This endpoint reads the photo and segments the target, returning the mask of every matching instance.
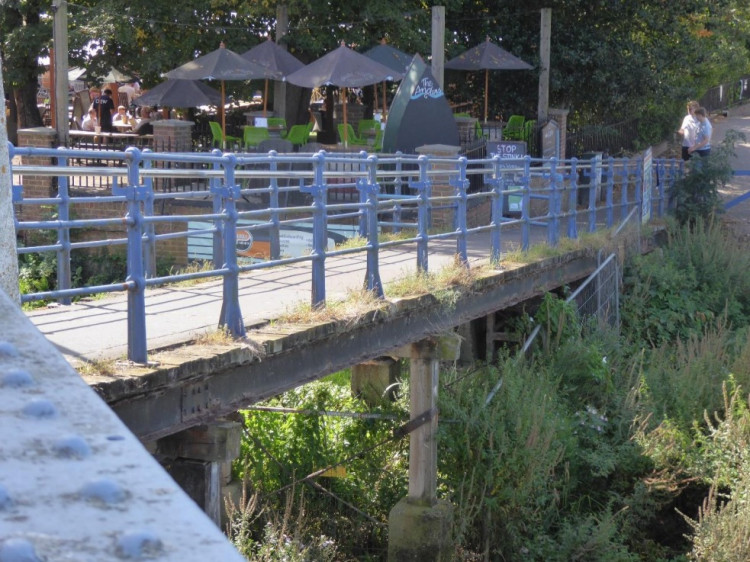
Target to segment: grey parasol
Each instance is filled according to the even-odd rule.
[[[485,88],[484,121],[487,122],[488,106],[488,74],[489,70],[528,70],[533,68],[532,66],[493,43],[488,36],[484,42],[466,51],[445,64],[445,69],[466,70],[485,70]]]

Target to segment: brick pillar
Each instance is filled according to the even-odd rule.
[[[556,109],[550,108],[548,111],[548,116],[550,120],[554,120],[559,124],[560,138],[560,159],[562,160],[566,158],[566,142],[567,116],[570,110],[564,109]]]
[[[447,207],[432,209],[432,227],[442,231],[454,230],[455,203],[443,202],[435,204],[436,207]],[[438,158],[446,158],[457,159],[461,147],[442,144],[433,144],[420,146],[415,149],[416,153],[420,155],[425,155]],[[432,192],[433,197],[454,195],[454,188],[448,184],[448,177],[433,179]],[[454,165],[441,163],[433,163],[431,170],[446,169],[456,169]]]
[[[55,130],[47,127],[37,127],[18,130],[18,147],[54,148],[58,146],[57,139],[57,134]],[[23,198],[49,198],[57,195],[57,178],[50,176],[30,176],[26,175],[23,179]],[[29,221],[41,220],[43,211],[41,206],[37,205],[16,206],[15,210],[18,220]],[[48,166],[54,163],[52,157],[24,156],[21,161],[24,165]]]
[[[194,122],[172,119],[152,121],[154,133],[154,150],[158,152],[192,152],[192,141],[191,132]]]

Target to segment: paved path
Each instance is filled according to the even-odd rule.
[[[126,295],[116,294],[102,298],[80,301],[68,306],[59,305],[27,313],[29,318],[69,360],[87,360],[125,358],[127,351]],[[221,280],[199,285],[148,290],[146,298],[148,346],[152,349],[186,341],[216,329],[220,314],[222,286]],[[279,316],[301,303],[309,303],[311,298],[311,276],[309,262],[289,267],[267,269],[243,275],[240,287],[240,304],[246,326],[258,325]],[[343,300],[349,292],[362,287],[364,279],[365,255],[351,255],[327,260],[326,294],[329,300]],[[729,128],[744,132],[748,140],[737,147],[738,155],[734,162],[735,169],[750,170],[750,104],[731,111],[728,117],[714,119],[715,140],[719,141]],[[416,272],[416,253],[402,250],[381,252],[381,277],[384,284]],[[430,244],[429,268],[435,272],[452,262],[455,251],[454,240]],[[489,245],[486,235],[474,237],[469,244],[470,261],[477,262],[487,259]],[[728,200],[750,191],[750,177],[736,177],[722,194]],[[728,213],[738,224],[747,226],[750,237],[750,201],[744,201]],[[521,236],[504,236],[504,251],[517,249]],[[538,231],[533,235],[536,241],[544,240],[545,232]]]
[[[717,117],[712,120],[714,131],[712,142],[715,145],[723,139],[726,132],[731,129],[745,134],[746,140],[737,144],[735,148],[736,157],[732,159],[732,167],[736,170],[750,171],[750,102],[729,111],[728,117]],[[727,218],[733,228],[741,238],[750,240],[750,200],[746,200],[728,210]],[[725,189],[721,190],[722,196],[726,201],[730,201],[750,191],[750,175],[746,176],[735,176]]]

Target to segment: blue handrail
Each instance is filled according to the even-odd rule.
[[[326,259],[360,252],[366,257],[365,287],[380,297],[386,296],[379,271],[381,250],[416,246],[415,258],[418,271],[427,272],[430,243],[455,238],[457,257],[468,267],[468,238],[488,234],[487,258],[496,263],[501,257],[502,241],[518,235],[521,249],[528,250],[533,229],[543,229],[548,244],[556,245],[561,235],[577,238],[580,227],[589,232],[613,226],[614,213],[619,209],[621,218],[641,206],[644,184],[642,159],[616,159],[568,160],[524,158],[507,160],[498,157],[476,160],[424,156],[314,153],[297,154],[195,153],[160,153],[131,147],[123,151],[29,148],[10,147],[10,157],[54,157],[57,164],[46,166],[23,164],[12,167],[14,208],[55,206],[56,220],[24,220],[25,212],[16,217],[16,231],[49,230],[56,232],[56,243],[18,248],[19,253],[56,252],[58,263],[58,286],[53,290],[23,295],[22,300],[56,299],[68,304],[72,298],[99,293],[128,291],[128,359],[142,364],[147,361],[146,288],[193,279],[221,278],[223,283],[222,309],[218,322],[238,337],[246,333],[238,298],[240,275],[266,268],[305,262],[311,262],[311,306],[317,308],[326,305]],[[72,287],[70,275],[71,254],[91,247],[127,245],[127,277],[120,282],[94,287]],[[173,239],[183,239],[200,234],[210,237],[212,270],[156,276],[158,243]],[[680,161],[654,159],[652,171],[656,179],[651,201],[658,217],[664,215],[666,190],[685,172]],[[268,232],[269,259],[240,262],[237,253],[238,227],[250,233]],[[283,255],[282,232],[307,224],[313,237],[309,254]],[[112,179],[111,193],[99,195],[72,192],[67,179],[72,176],[104,176]],[[167,200],[206,200],[211,210],[207,213],[158,215],[157,211]],[[330,246],[330,231],[345,222],[367,241],[362,247],[337,249]],[[71,218],[71,206],[79,204],[123,207],[123,216],[79,219]],[[105,227],[124,227],[124,237],[103,240],[71,241],[72,229]],[[25,197],[32,187],[27,177],[56,177],[56,197]],[[163,192],[158,186],[176,178],[209,185],[208,191]],[[414,229],[415,236],[383,242],[378,235],[385,230],[398,231]],[[91,167],[73,165],[76,160],[106,158],[115,165]],[[588,200],[578,206],[579,172],[587,178]],[[478,175],[484,188],[470,192],[472,175]],[[503,212],[510,200],[520,202],[520,211]],[[201,221],[207,225],[179,230],[178,226]],[[604,192],[604,205],[598,205],[596,193]],[[343,194],[353,195],[346,202],[336,199]]]

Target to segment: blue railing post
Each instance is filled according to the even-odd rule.
[[[355,180],[355,185],[358,191],[359,199],[358,228],[358,233],[361,238],[367,237],[370,238],[368,229],[370,222],[368,213],[363,213],[361,209],[366,209],[368,204],[368,191],[360,189],[359,184],[359,180]],[[358,153],[359,170],[360,172],[364,171],[369,173],[369,162],[367,161],[368,155],[366,151],[363,150]],[[369,180],[363,180],[366,182]]]
[[[270,191],[270,225],[269,229],[270,249],[270,260],[278,260],[280,257],[280,235],[279,202],[279,192],[278,179],[275,173],[271,176]],[[271,172],[275,172],[278,170],[278,152],[272,149],[268,154],[270,160],[269,167]]]
[[[492,157],[493,173],[484,179],[485,183],[491,185],[491,198],[490,203],[491,207],[490,226],[491,226],[490,233],[491,249],[490,260],[494,265],[500,261],[502,252],[501,238],[502,232],[502,214],[504,195],[503,191],[505,187],[500,164],[500,156],[497,154]]]
[[[224,208],[225,222],[223,246],[224,250],[224,261],[223,268],[228,270],[223,277],[223,296],[219,322],[219,326],[225,326],[234,337],[241,337],[245,335],[245,328],[239,302],[239,269],[236,253],[237,225],[238,215],[236,203],[240,196],[240,186],[236,183],[235,174],[237,163],[237,155],[226,153],[222,160],[224,168]]]
[[[530,244],[531,208],[531,160],[530,156],[524,156],[524,163],[523,186],[522,211],[522,251],[528,251]]]
[[[614,157],[608,157],[607,170],[607,180],[606,203],[606,224],[607,228],[611,228],[614,223],[614,179],[615,175],[614,168]]]
[[[402,166],[402,161],[400,157],[400,151],[397,155],[394,184],[394,193],[398,196],[402,196],[403,186],[403,181],[401,176]],[[402,206],[397,198],[393,208],[393,222],[397,224],[393,227],[393,233],[401,233],[401,226],[400,226],[402,214]]]
[[[417,269],[419,273],[428,272],[428,240],[430,193],[431,189],[430,182],[428,175],[429,159],[426,155],[420,155],[417,160],[419,167],[419,177],[418,181],[413,183],[411,187],[417,189],[418,193],[417,226],[418,230],[417,237]]]
[[[214,269],[220,269],[224,261],[224,253],[223,246],[225,223],[223,219],[214,219],[214,226],[215,229],[212,238],[212,256]],[[212,211],[214,215],[222,214],[224,207],[224,199],[226,191],[222,186],[220,178],[212,176],[209,180],[209,190],[212,195]],[[211,154],[216,157],[213,166],[214,170],[219,170],[223,167],[220,158],[222,155],[222,151],[218,149],[212,149]]]
[[[577,216],[578,184],[578,159],[574,157],[571,161],[570,177],[571,187],[567,192],[569,193],[568,202],[567,236],[569,239],[577,239]]]
[[[588,232],[596,232],[597,193],[600,194],[602,180],[601,176],[602,160],[602,155],[599,153],[590,159],[590,165],[589,172],[590,176],[589,183],[590,188],[589,193]]]
[[[457,196],[455,219],[457,235],[457,253],[461,262],[468,267],[467,234],[467,191],[469,184],[467,177],[467,158],[463,156],[458,159],[457,165],[458,177],[452,176],[448,183],[454,187],[454,195]]]
[[[639,216],[638,221],[640,222],[644,214],[643,209],[643,183],[644,179],[643,174],[643,158],[639,158],[635,160],[635,178],[634,201],[635,207],[637,207]]]
[[[148,222],[145,226],[145,232],[146,240],[144,246],[144,251],[145,273],[146,278],[151,278],[156,277],[156,248],[155,225],[153,222]],[[154,197],[153,178],[149,177],[144,177],[143,182],[145,189],[144,212],[145,216],[150,217],[154,217]],[[146,148],[142,151],[142,169],[151,169],[153,164],[152,159],[144,156],[152,153],[151,149]]]
[[[147,363],[147,341],[145,311],[145,280],[143,262],[143,219],[140,208],[142,201],[146,199],[145,189],[140,186],[139,167],[141,159],[141,152],[137,148],[131,147],[125,151],[128,174],[127,186],[123,188],[112,185],[113,194],[126,196],[128,209],[127,214],[127,280],[131,285],[128,289],[128,312],[127,316],[128,332],[128,359],[134,362],[143,364]]]
[[[311,305],[313,309],[324,307],[326,302],[325,271],[325,265],[327,241],[326,210],[326,199],[327,187],[324,180],[325,160],[325,153],[321,151],[312,156],[313,171],[314,177],[312,185],[299,188],[302,192],[311,194],[313,199],[312,208],[313,230],[312,277]]]
[[[363,215],[367,222],[366,228],[368,239],[367,255],[366,284],[367,290],[373,292],[380,298],[384,297],[384,292],[379,270],[378,210],[378,195],[380,191],[380,187],[377,181],[377,168],[378,158],[375,154],[367,157],[367,178],[362,178],[357,181],[357,187],[365,201],[363,207],[365,211],[359,215]]]
[[[552,247],[556,247],[559,240],[559,220],[560,196],[558,184],[561,179],[557,171],[558,158],[552,157],[549,163],[550,167],[549,178],[549,193],[548,216],[549,216],[547,234],[547,242]]]
[[[58,219],[59,225],[57,229],[57,243],[61,248],[56,252],[57,256],[57,290],[66,290],[71,288],[71,252],[70,229],[68,222],[70,219],[70,198],[68,180],[68,176],[64,174],[58,174]],[[66,157],[58,156],[57,161],[58,166],[62,167],[67,166],[68,160]],[[59,300],[63,304],[68,305],[72,302],[70,297],[64,297]]]
[[[628,192],[630,185],[630,180],[629,159],[624,158],[620,160],[622,164],[621,169],[622,185],[620,207],[620,220],[623,221],[626,219],[629,212],[628,205],[629,198],[628,197]]]

